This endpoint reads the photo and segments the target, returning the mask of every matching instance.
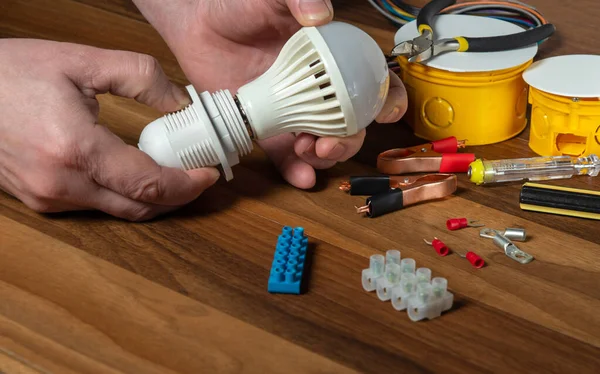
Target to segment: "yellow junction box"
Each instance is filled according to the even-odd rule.
[[[538,154],[548,156],[560,155],[581,156],[586,156],[590,154],[600,154],[600,101],[596,99],[575,99],[549,94],[531,87],[528,101],[532,104],[530,139],[529,145],[532,150]]]
[[[496,71],[476,72],[451,72],[416,63],[411,63],[404,57],[398,57],[401,70],[400,76],[407,90],[409,107],[405,119],[413,129],[416,135],[424,139],[433,140],[454,136],[460,139],[468,139],[469,145],[482,145],[500,142],[511,138],[523,131],[527,124],[527,86],[522,77],[523,71],[531,64],[532,60],[515,67]]]
[[[406,56],[399,56],[397,60],[400,66],[399,76],[407,89],[409,107],[405,118],[417,136],[431,141],[452,136],[468,140],[468,145],[483,145],[501,142],[516,136],[524,130],[527,124],[528,90],[522,73],[531,65],[538,50],[537,44],[522,49],[485,53],[459,52],[442,53],[423,63],[410,63]],[[462,35],[473,37],[488,37],[513,34],[523,31],[521,27],[505,21],[484,17],[465,15],[441,15],[434,18],[435,39],[453,38]],[[399,29],[394,40],[397,44],[407,40],[411,40],[420,34],[413,20]]]
[[[528,100],[531,105],[531,121],[529,146],[536,153],[543,156],[587,156],[591,154],[600,155],[600,56],[594,55],[567,55],[554,57],[538,61],[525,71],[523,76],[530,86]]]

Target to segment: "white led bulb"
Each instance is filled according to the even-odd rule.
[[[273,65],[261,76],[240,88],[235,97],[227,90],[212,93],[204,92],[199,95],[191,85],[187,87],[193,103],[183,110],[165,115],[146,126],[140,137],[138,147],[161,165],[185,169],[221,165],[227,180],[233,179],[231,167],[239,163],[239,157],[250,153],[253,148],[252,140],[264,139],[288,132],[340,137],[351,136],[368,126],[380,112],[387,97],[389,86],[389,75],[386,60],[381,50],[373,39],[357,27],[342,22],[333,22],[323,26],[302,28],[285,44]]]

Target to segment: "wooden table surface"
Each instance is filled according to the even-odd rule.
[[[420,205],[377,219],[361,218],[352,208],[364,200],[341,193],[336,186],[347,176],[373,172],[377,152],[394,147],[420,144],[403,123],[370,126],[363,150],[352,160],[320,173],[317,188],[303,192],[285,184],[259,149],[242,161],[230,183],[219,182],[196,202],[178,212],[147,223],[127,223],[96,212],[38,215],[5,194],[0,194],[0,373],[122,373],[357,372],[382,373],[445,372],[600,373],[600,224],[596,221],[524,212],[518,207],[519,184],[488,188],[472,186],[462,174],[455,197]],[[0,4],[0,36],[45,38],[143,52],[157,57],[170,77],[182,86],[187,81],[163,41],[127,0],[3,0]],[[403,257],[411,257],[438,276],[446,277],[456,302],[451,311],[434,320],[415,323],[361,288],[360,277],[370,255],[400,248]],[[599,1],[528,0],[557,26],[557,34],[543,46],[538,57],[577,53],[600,53],[597,23],[600,10]],[[306,295],[269,295],[266,286],[276,238],[283,225],[304,226],[313,251]],[[523,266],[507,258],[489,241],[480,239],[476,229],[447,232],[444,223],[448,217],[477,217],[493,228],[526,227],[531,239],[520,246],[535,256],[534,262]],[[103,95],[101,99],[101,120],[130,144],[135,144],[142,128],[159,114],[129,101]],[[372,35],[386,51],[392,47],[394,30],[366,1],[336,1],[337,18],[357,25]],[[500,144],[468,149],[482,158],[535,156],[527,147],[528,130],[516,138]],[[450,247],[475,249],[489,265],[478,271],[456,255],[440,258],[422,240],[441,235]],[[581,177],[553,184],[600,190],[600,179]]]

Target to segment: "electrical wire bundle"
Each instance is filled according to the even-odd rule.
[[[510,22],[518,25],[526,29],[534,28],[542,25],[548,23],[542,15],[533,7],[519,1],[513,0],[506,0],[504,1],[471,1],[459,3],[446,8],[439,14],[464,14],[494,18]],[[392,22],[400,26],[415,20],[421,8],[411,5],[399,0],[368,0],[371,5]]]

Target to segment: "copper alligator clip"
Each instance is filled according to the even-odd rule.
[[[403,181],[398,183],[398,188],[367,198],[364,206],[355,208],[358,214],[364,213],[372,218],[392,212],[420,202],[438,199],[449,196],[455,192],[457,188],[457,179],[455,175],[451,174],[429,174],[425,175],[404,177]]]
[[[435,141],[414,147],[392,149],[379,154],[377,162],[377,168],[381,173],[391,175],[397,175],[409,173],[424,172],[437,172],[444,173],[467,172],[471,162],[475,161],[475,155],[470,153],[457,153],[457,149],[465,147],[465,141],[459,141],[454,137],[449,137],[444,139]]]

